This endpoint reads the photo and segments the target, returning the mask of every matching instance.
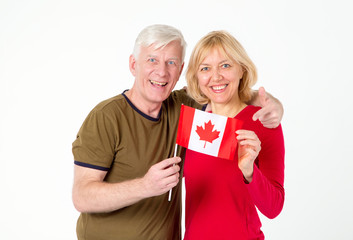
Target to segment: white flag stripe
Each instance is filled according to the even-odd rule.
[[[189,149],[199,152],[202,152],[209,155],[214,156],[218,156],[218,154],[224,131],[227,121],[227,117],[219,115],[207,113],[199,110],[195,110],[195,112],[189,143]],[[219,137],[213,140],[212,143],[204,140],[200,140],[200,137],[196,131],[197,130],[197,126],[201,127],[205,130],[205,125],[210,119],[214,126],[212,131],[219,131]]]

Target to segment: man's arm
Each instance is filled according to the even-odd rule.
[[[260,120],[264,127],[271,128],[276,128],[280,123],[282,119],[284,111],[283,107],[280,101],[271,95],[272,94],[267,93],[263,87],[260,87],[258,91],[253,91],[252,99],[250,100],[249,104],[262,107],[262,108],[253,115],[253,121]]]
[[[103,181],[107,172],[79,166],[75,165],[74,172],[74,177],[73,192],[72,192],[74,207],[80,212],[110,212],[133,204],[141,200],[149,197],[156,196],[166,193],[172,188],[176,186],[179,180],[179,172],[180,168],[177,164],[182,160],[178,157],[166,159],[152,166],[144,177],[118,183],[108,183]]]

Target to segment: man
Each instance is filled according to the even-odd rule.
[[[179,157],[173,157],[180,108],[182,103],[193,107],[202,108],[188,96],[184,90],[172,91],[183,70],[186,44],[180,31],[172,27],[164,25],[153,25],[144,29],[136,39],[134,51],[129,60],[130,71],[136,79],[132,88],[117,96],[98,104],[90,113],[84,122],[73,144],[73,153],[75,161],[75,166],[73,190],[73,201],[76,208],[81,214],[77,223],[77,233],[78,239],[155,239],[181,239],[181,193]],[[266,104],[254,119],[258,118],[271,126],[278,125],[283,111],[281,104],[274,99],[266,97],[266,93],[262,89],[256,101]],[[168,201],[168,191],[173,188],[171,202]]]

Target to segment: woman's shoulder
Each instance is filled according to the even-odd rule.
[[[261,107],[250,105],[248,105],[240,112],[238,114],[235,118],[243,122],[242,125],[244,130],[245,129],[255,131],[259,135],[263,127],[260,121],[258,120],[254,121],[253,119],[253,115],[259,110],[262,108]]]
[[[250,118],[248,117],[252,118],[253,114],[255,114],[259,109],[260,111],[261,107],[250,105],[246,106],[241,112],[240,111],[236,117],[237,118]]]

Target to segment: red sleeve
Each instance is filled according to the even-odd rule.
[[[284,146],[284,140],[281,125],[274,129],[269,129],[262,127],[258,135],[261,142],[261,150],[254,165],[253,179],[247,186],[249,193],[260,212],[270,219],[274,218],[279,215],[283,207],[285,192],[283,187],[284,179],[284,157],[285,153]]]

